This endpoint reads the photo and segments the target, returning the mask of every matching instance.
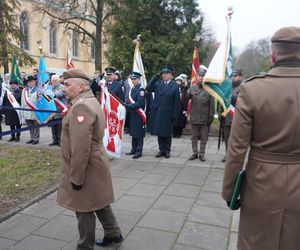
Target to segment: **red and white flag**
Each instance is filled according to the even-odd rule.
[[[102,90],[100,99],[101,107],[105,115],[106,123],[103,140],[104,147],[109,156],[114,157],[120,157],[121,155],[124,126],[126,115],[126,109],[114,96],[109,93],[108,87],[105,84],[101,85]]]

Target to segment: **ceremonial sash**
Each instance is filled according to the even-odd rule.
[[[20,106],[16,99],[15,98],[15,97],[8,88],[6,92],[7,93],[7,97],[9,101],[14,108],[20,108]],[[14,110],[17,112],[19,119],[20,124],[25,124],[25,120],[23,116],[22,117],[22,112],[19,111],[21,110]]]
[[[146,115],[145,111],[141,108],[139,108],[135,109],[135,110],[139,116],[140,116],[142,120],[144,125],[146,124]],[[128,98],[129,96],[129,102],[132,104],[136,103],[135,102],[132,97],[131,94],[132,88],[130,88],[129,94]]]
[[[36,110],[36,105],[30,101],[27,90],[27,88],[25,87],[22,92],[23,97],[28,107],[32,109],[32,110]]]

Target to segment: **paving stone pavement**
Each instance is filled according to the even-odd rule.
[[[158,150],[156,137],[148,135],[145,139],[143,157],[134,161],[130,156],[122,154],[121,158],[112,160],[111,165],[115,196],[115,202],[112,206],[125,239],[121,245],[102,248],[95,246],[95,250],[105,249],[116,250],[224,250],[232,250],[236,249],[239,214],[228,209],[220,196],[224,167],[221,160],[224,155],[224,144],[217,150],[217,138],[209,138],[206,153],[206,162],[203,163],[199,160],[189,161],[188,158],[191,154],[191,141],[189,135],[178,139],[173,139],[171,157],[170,159],[158,159],[154,157]],[[56,203],[56,192],[55,192],[0,224],[0,250],[75,250],[78,238],[77,221],[73,212],[60,207]],[[40,144],[30,147],[40,147],[47,148],[51,140],[50,128],[41,128]],[[130,151],[131,138],[125,134],[123,152]],[[29,132],[23,132],[19,143],[9,143],[13,145],[25,145]],[[96,238],[103,238],[101,224],[97,222]],[[9,136],[5,136],[0,143],[0,147],[5,147],[8,143]],[[4,131],[9,130],[5,126]]]

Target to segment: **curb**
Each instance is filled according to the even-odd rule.
[[[55,186],[49,189],[41,194],[40,194],[29,201],[23,203],[19,205],[15,208],[14,208],[8,212],[1,216],[0,217],[0,223],[1,223],[6,220],[20,212],[26,208],[30,206],[44,198],[48,196],[56,191],[58,186],[56,184]]]

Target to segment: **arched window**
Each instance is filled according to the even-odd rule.
[[[27,50],[29,50],[29,21],[28,14],[26,12],[22,12],[20,16],[20,31],[22,35],[21,44],[21,48]]]
[[[56,40],[57,36],[57,27],[55,22],[53,20],[50,24],[49,33],[50,52],[52,54],[56,54],[57,50],[57,38]]]
[[[72,43],[73,51],[73,55],[74,57],[78,57],[78,47],[79,35],[77,31],[73,31]]]

